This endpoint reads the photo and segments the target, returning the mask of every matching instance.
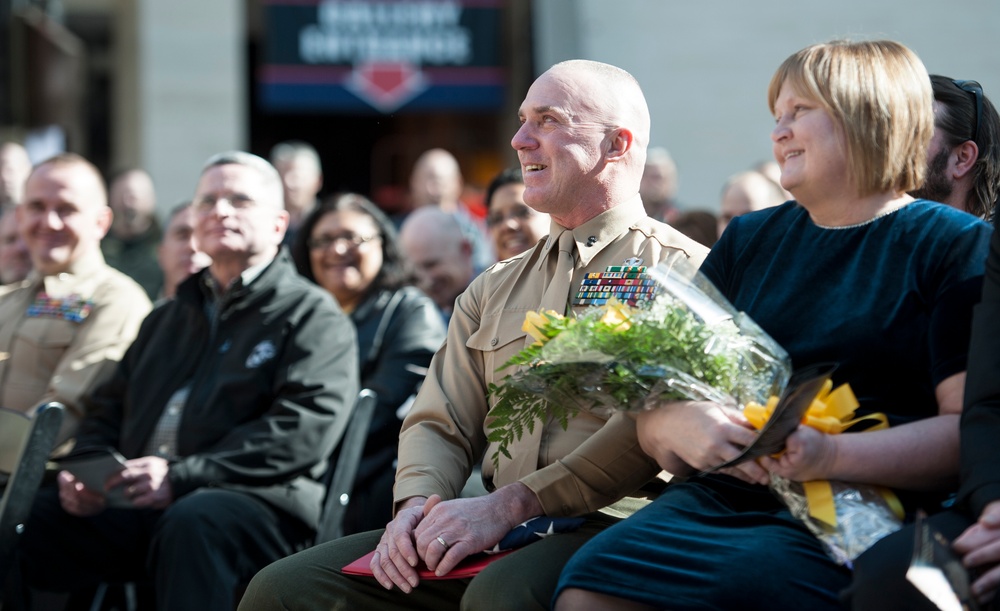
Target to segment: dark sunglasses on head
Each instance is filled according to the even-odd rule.
[[[974,95],[975,100],[976,120],[972,134],[971,140],[975,142],[978,141],[978,134],[982,118],[983,106],[983,91],[981,86],[977,81],[971,80],[952,80],[953,84],[963,91]]]

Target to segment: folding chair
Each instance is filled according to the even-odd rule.
[[[39,408],[32,419],[22,446],[14,469],[10,475],[0,503],[0,589],[2,589],[5,580],[15,561],[15,549],[30,513],[35,497],[43,478],[48,457],[54,447],[64,414],[64,406],[57,402],[49,402]],[[0,600],[4,592],[0,591]]]
[[[369,389],[362,389],[358,395],[348,424],[340,444],[340,451],[328,489],[315,542],[320,543],[341,537],[343,533],[343,521],[353,488],[377,400],[377,394]]]

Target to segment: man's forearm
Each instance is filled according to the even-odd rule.
[[[515,526],[533,517],[544,514],[543,507],[534,492],[521,482],[517,482],[501,487],[489,495],[504,511],[505,515],[509,516],[511,524]]]

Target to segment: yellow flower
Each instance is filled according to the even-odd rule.
[[[606,313],[601,317],[601,322],[612,327],[616,331],[627,331],[631,326],[631,322],[632,308],[616,299],[610,299],[606,305]]]
[[[549,338],[545,332],[545,329],[552,320],[560,319],[564,317],[553,310],[548,310],[544,312],[538,311],[530,311],[526,313],[524,322],[521,329],[536,340],[536,346],[545,343]]]

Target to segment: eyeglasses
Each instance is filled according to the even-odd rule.
[[[952,80],[953,84],[962,90],[973,95],[975,99],[976,120],[971,140],[975,142],[978,141],[978,133],[982,118],[983,106],[983,91],[981,86],[977,81],[971,80]]]
[[[520,205],[512,208],[505,213],[497,212],[493,212],[487,215],[486,220],[487,227],[494,227],[500,225],[509,220],[524,221],[538,214],[533,209],[525,205]]]
[[[347,249],[358,248],[363,244],[382,238],[379,234],[367,236],[361,236],[354,234],[336,235],[335,236],[325,235],[314,238],[310,238],[306,243],[309,248],[313,250],[325,250],[332,245],[339,246],[343,246]]]

